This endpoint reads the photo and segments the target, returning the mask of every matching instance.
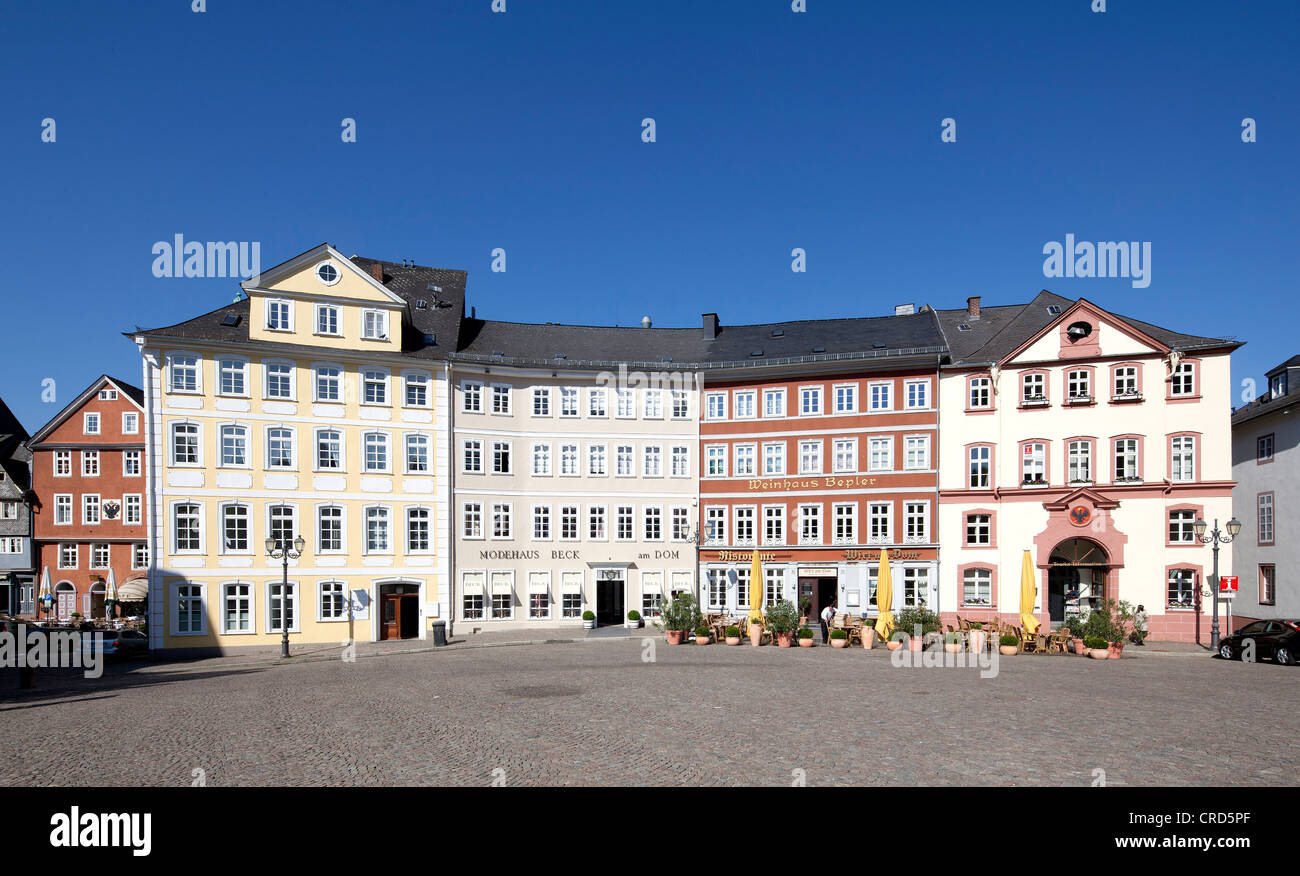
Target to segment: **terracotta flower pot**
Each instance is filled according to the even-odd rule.
[[[846,648],[848,643],[847,639],[832,639],[831,642],[832,647],[837,648]]]
[[[1016,656],[1019,652],[1019,647],[1014,645],[1008,646],[1000,645],[999,647],[1000,653],[1004,656]]]
[[[707,645],[711,643],[711,636],[706,635],[704,636],[697,636],[695,639],[695,643],[702,646]]]
[[[1074,649],[1074,653],[1079,656],[1087,656],[1087,651],[1082,638],[1072,638],[1071,640]]]
[[[977,630],[973,629],[968,632],[969,644],[969,650],[976,653],[981,652],[985,649],[988,639],[988,634],[981,629]]]
[[[916,636],[911,636],[907,641],[909,650],[913,652],[922,652],[924,645],[924,638]]]
[[[776,636],[778,646],[784,648],[788,648],[792,646],[793,633],[777,633]]]
[[[867,627],[862,634],[862,644],[863,648],[869,650],[873,648],[876,640],[876,632],[874,627]]]
[[[749,638],[752,646],[760,646],[763,631],[761,625],[751,623],[749,626]]]
[[[1098,649],[1088,649],[1088,653],[1091,658],[1103,660],[1109,659],[1109,648],[1100,648]]]
[[[810,648],[814,645],[813,640],[810,636],[809,638],[800,638],[799,643],[800,647]]]
[[[1124,642],[1111,642],[1108,646],[1109,659],[1121,659]]]
[[[959,653],[962,649],[962,644],[959,642],[948,642],[944,644],[945,652],[954,654]]]
[[[666,630],[665,634],[669,645],[680,645],[684,635],[684,631],[680,630]]]
[[[728,646],[738,646],[741,642],[741,638],[738,636],[729,636],[724,640]]]
[[[887,650],[894,651],[901,649],[903,644],[901,640],[892,638],[886,641]]]

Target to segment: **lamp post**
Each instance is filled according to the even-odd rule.
[[[265,545],[268,556],[274,559],[281,559],[283,564],[282,588],[280,601],[282,634],[281,651],[281,659],[289,658],[289,623],[288,616],[289,608],[287,575],[289,560],[296,560],[303,554],[305,547],[305,540],[300,534],[290,545],[286,539],[266,538]]]
[[[1219,645],[1219,545],[1232,542],[1241,530],[1241,522],[1234,517],[1227,522],[1227,536],[1221,532],[1217,518],[1215,519],[1213,529],[1206,536],[1207,524],[1203,518],[1198,517],[1193,524],[1194,533],[1199,543],[1212,545],[1213,567],[1211,590],[1213,601],[1213,612],[1211,632],[1211,649],[1217,652]]]

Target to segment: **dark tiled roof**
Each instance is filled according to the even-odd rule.
[[[139,329],[135,332],[124,332],[128,338],[138,334],[187,340],[219,341],[232,343],[247,342],[249,338],[248,323],[250,307],[247,298],[240,301],[225,305],[202,315],[174,325],[150,329]],[[234,325],[224,325],[227,316],[239,317]]]
[[[1295,355],[1266,372],[1266,375],[1271,376],[1281,371],[1294,367],[1300,367],[1300,355]]]
[[[0,465],[6,476],[0,484],[0,494],[9,499],[19,499],[29,487],[29,470],[28,465],[31,455],[25,444],[30,435],[4,402],[0,398]]]
[[[138,405],[144,407],[144,395],[142,389],[112,376],[106,375],[111,380]]]

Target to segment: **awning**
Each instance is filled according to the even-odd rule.
[[[483,595],[484,591],[484,578],[482,574],[468,574],[463,577],[462,589],[465,595]]]
[[[147,598],[148,592],[148,584],[147,579],[133,579],[125,583],[118,588],[118,600],[121,602],[130,602],[143,601]]]
[[[494,576],[491,585],[493,595],[501,595],[513,593],[510,579],[504,576],[499,577]]]
[[[582,577],[566,575],[562,583],[562,592],[568,594],[581,593],[582,589]]]
[[[648,576],[643,573],[641,583],[641,590],[643,594],[663,594],[663,580],[662,576]]]
[[[530,594],[535,593],[549,593],[549,584],[546,578],[530,578],[528,585],[528,591]]]

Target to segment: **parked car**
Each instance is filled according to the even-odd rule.
[[[1225,659],[1240,659],[1244,651],[1246,639],[1254,640],[1255,660],[1270,658],[1281,665],[1294,665],[1300,652],[1300,619],[1268,619],[1254,622],[1245,626],[1237,632],[1220,640],[1219,656]]]
[[[135,630],[114,630],[102,632],[103,640],[103,653],[105,657],[129,657],[142,655],[148,653],[148,639],[146,635]],[[88,636],[82,640],[83,654],[93,648],[93,636]]]

